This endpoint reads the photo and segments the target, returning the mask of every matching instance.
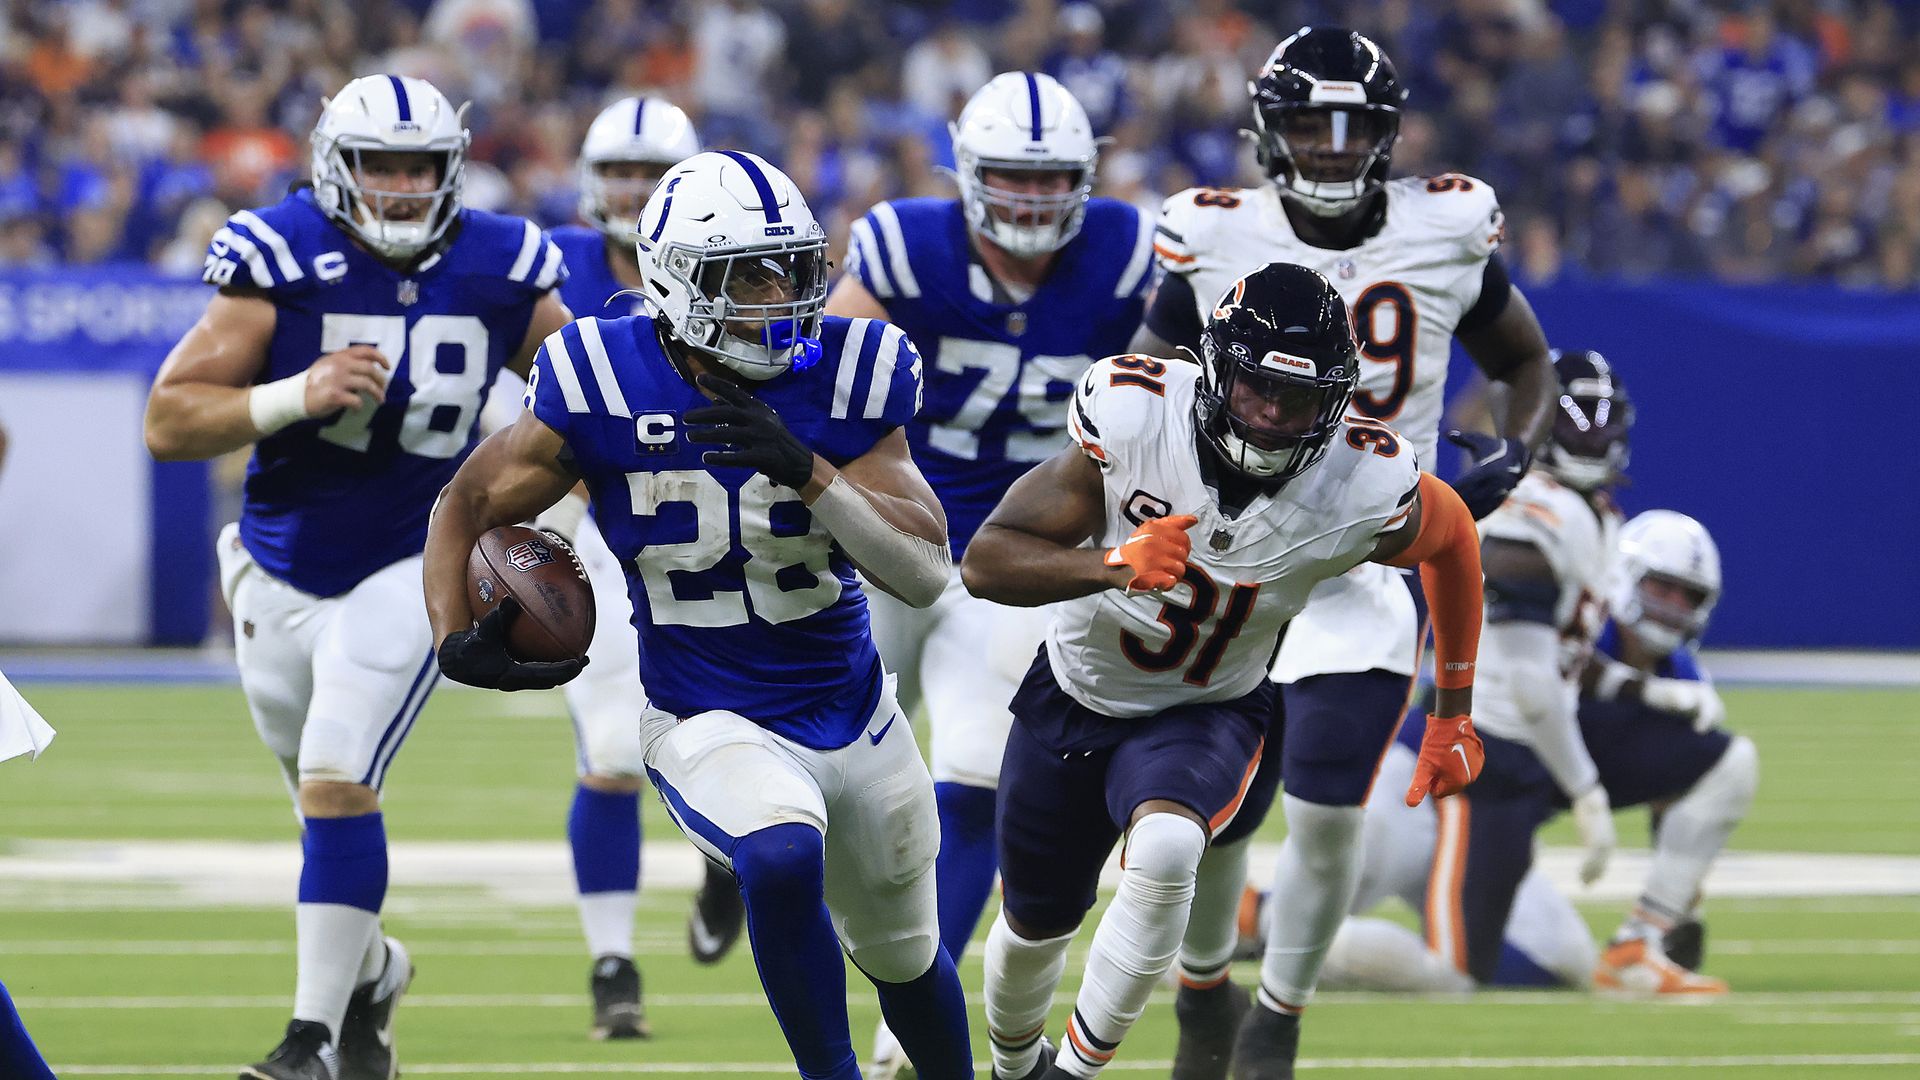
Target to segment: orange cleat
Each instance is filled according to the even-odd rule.
[[[1610,944],[1603,953],[1594,975],[1594,983],[1597,989],[1639,994],[1676,995],[1721,995],[1730,991],[1724,980],[1691,972],[1670,960],[1655,943],[1638,937]]]

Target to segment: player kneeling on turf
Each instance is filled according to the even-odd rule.
[[[1056,1074],[1090,1077],[1109,1061],[1180,947],[1201,852],[1234,815],[1259,759],[1273,691],[1265,670],[1281,631],[1317,583],[1369,560],[1421,567],[1435,613],[1441,691],[1409,800],[1453,794],[1478,775],[1481,751],[1469,716],[1481,597],[1478,540],[1466,507],[1452,489],[1416,469],[1412,453],[1383,425],[1343,419],[1357,382],[1358,360],[1345,304],[1321,274],[1290,264],[1270,264],[1235,282],[1219,300],[1203,333],[1201,366],[1130,354],[1097,363],[1080,382],[1068,416],[1076,444],[1018,480],[970,545],[961,572],[971,592],[1002,604],[1063,603],[1012,707],[1016,721],[1002,766],[998,827],[1005,902],[988,940],[986,1004],[996,1077],[1042,1075],[1051,1055],[1041,1034],[1069,941],[1094,901],[1099,869],[1125,831],[1120,891],[1096,933]],[[1267,1013],[1275,1022],[1254,1032],[1257,1055],[1291,1070],[1298,1016]]]

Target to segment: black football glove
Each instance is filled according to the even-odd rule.
[[[707,373],[697,376],[696,384],[717,399],[717,403],[686,411],[683,419],[692,427],[687,437],[693,443],[719,444],[722,448],[705,452],[701,460],[710,465],[748,467],[781,485],[800,491],[812,477],[814,453],[790,432],[773,408],[738,385],[718,375]]]
[[[1514,439],[1455,430],[1447,433],[1448,440],[1465,449],[1470,457],[1470,466],[1451,484],[1476,520],[1484,518],[1498,508],[1527,472],[1532,460],[1530,452],[1523,442]]]
[[[510,623],[521,611],[521,604],[509,594],[472,628],[450,633],[438,648],[438,662],[442,673],[451,680],[473,686],[509,691],[552,688],[568,682],[583,670],[587,658],[555,662],[533,662],[516,660],[508,653],[506,643]]]

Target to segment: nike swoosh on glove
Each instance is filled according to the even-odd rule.
[[[1496,510],[1525,475],[1531,463],[1531,453],[1520,440],[1455,430],[1447,433],[1448,440],[1468,451],[1471,461],[1467,470],[1450,484],[1466,504],[1475,521],[1482,519]]]
[[[508,652],[506,642],[511,620],[521,612],[521,605],[515,597],[508,595],[472,628],[451,633],[440,644],[437,654],[440,670],[451,680],[469,685],[506,691],[551,688],[568,682],[583,670],[587,658],[555,662],[532,662],[516,660]]]
[[[1412,781],[1406,795],[1406,806],[1417,806],[1429,794],[1438,799],[1458,793],[1481,775],[1485,759],[1484,744],[1475,731],[1469,716],[1443,717],[1429,716]]]
[[[1126,542],[1106,552],[1104,560],[1107,566],[1132,568],[1134,575],[1127,585],[1129,595],[1170,589],[1184,578],[1192,541],[1185,531],[1198,523],[1194,515],[1177,515],[1149,520],[1137,527]]]

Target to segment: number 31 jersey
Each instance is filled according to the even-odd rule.
[[[689,442],[684,413],[710,404],[666,355],[648,316],[580,319],[547,338],[536,358],[526,398],[536,418],[562,436],[589,491],[595,523],[626,572],[639,644],[641,680],[653,705],[683,718],[709,710],[729,710],[812,749],[835,749],[858,738],[882,691],[881,665],[869,631],[867,604],[850,561],[795,491],[747,468],[708,466],[701,457],[714,446]],[[773,408],[800,442],[837,467],[859,458],[911,417],[920,404],[920,358],[899,328],[873,320],[826,318],[821,330],[822,358],[817,365],[751,385],[755,396]]]
[[[206,283],[263,294],[278,310],[261,383],[297,375],[323,355],[357,344],[373,345],[391,364],[384,401],[291,425],[257,441],[246,475],[240,538],[265,571],[310,594],[325,597],[343,594],[372,573],[422,551],[431,504],[473,447],[482,403],[498,372],[524,342],[536,303],[565,277],[561,253],[537,226],[522,219],[468,209],[460,211],[449,243],[407,273],[397,270],[360,248],[314,204],[311,189],[302,189],[273,206],[237,213],[213,236],[202,274]]]
[[[1265,679],[1277,636],[1318,584],[1366,560],[1383,532],[1407,520],[1419,476],[1411,451],[1390,430],[1369,422],[1346,422],[1322,460],[1271,495],[1262,496],[1235,518],[1224,514],[1203,473],[1193,405],[1200,369],[1191,363],[1121,355],[1091,367],[1078,387],[1069,416],[1071,437],[1101,467],[1106,516],[1095,546],[1110,549],[1124,542],[1138,525],[1151,518],[1184,514],[1197,516],[1185,581],[1158,595],[1108,590],[1056,604],[1045,646],[1055,678],[1073,699],[1096,712],[1119,718],[1143,717],[1183,703],[1233,700],[1252,691]]]
[[[1163,268],[1188,278],[1203,323],[1224,291],[1245,274],[1270,262],[1297,263],[1321,272],[1349,306],[1362,359],[1360,388],[1350,408],[1353,413],[1390,424],[1410,440],[1422,466],[1432,470],[1454,328],[1479,298],[1485,265],[1500,243],[1503,225],[1495,193],[1486,182],[1455,174],[1429,178],[1399,178],[1386,183],[1386,219],[1380,230],[1356,247],[1336,251],[1310,245],[1296,237],[1275,184],[1235,190],[1188,189],[1165,200],[1154,244]]]
[[[997,291],[972,249],[962,205],[958,200],[919,198],[880,203],[852,226],[847,266],[919,348],[926,361],[926,407],[908,429],[914,458],[942,502],[955,560],[1015,479],[1065,446],[1066,404],[1075,382],[1095,358],[1125,351],[1141,319],[1152,276],[1152,221],[1128,204],[1102,198],[1090,200],[1081,232],[1060,251],[1051,270],[1031,296],[1018,303]]]

